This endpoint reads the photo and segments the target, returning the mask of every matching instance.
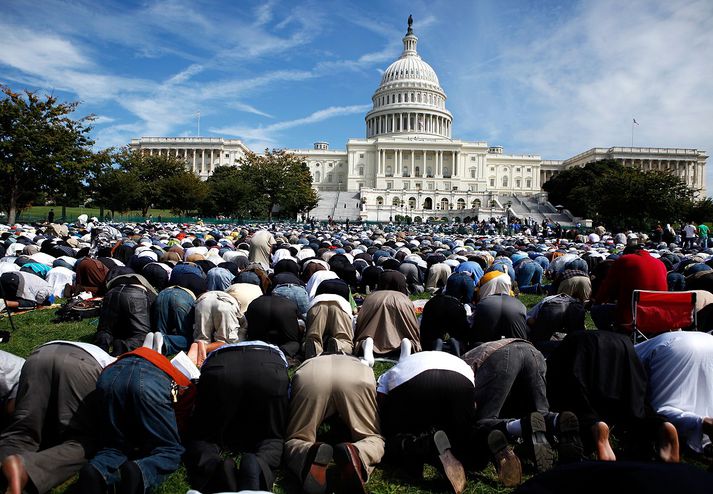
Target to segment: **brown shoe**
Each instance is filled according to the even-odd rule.
[[[330,445],[323,443],[316,443],[310,449],[307,459],[307,463],[305,467],[307,470],[303,478],[303,490],[305,494],[324,494],[327,490],[327,468],[332,459],[333,454],[333,450]]]
[[[514,487],[519,485],[522,481],[522,469],[521,464],[512,447],[508,442],[504,433],[498,430],[492,430],[488,436],[488,446],[493,457],[493,461],[501,484],[506,487]]]
[[[335,491],[337,494],[365,494],[365,490],[364,485],[367,480],[367,475],[357,449],[352,443],[338,443],[334,448],[334,460],[339,468],[339,482]]]
[[[466,478],[464,469],[460,461],[452,454],[450,442],[444,431],[440,430],[434,433],[433,440],[439,455],[439,459],[443,467],[443,471],[450,482],[456,494],[461,494],[464,490],[466,486]]]

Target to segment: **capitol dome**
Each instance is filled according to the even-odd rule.
[[[404,49],[400,57],[384,71],[381,81],[372,98],[373,108],[365,117],[367,138],[383,135],[406,134],[419,134],[447,138],[451,137],[452,116],[445,106],[446,96],[432,67],[421,59],[417,51],[418,39],[413,32],[411,16],[409,19],[408,31],[403,40]]]

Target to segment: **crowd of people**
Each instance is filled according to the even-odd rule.
[[[423,477],[424,464],[433,465],[456,494],[466,489],[468,474],[494,463],[500,483],[511,488],[522,484],[523,469],[537,473],[519,492],[569,492],[590,477],[593,483],[638,471],[637,482],[655,493],[673,479],[688,492],[705,492],[711,481],[703,470],[679,464],[682,450],[713,458],[713,317],[713,252],[706,243],[677,238],[668,243],[631,232],[611,235],[602,228],[566,240],[532,232],[528,225],[499,234],[466,227],[445,231],[424,225],[382,226],[278,223],[265,225],[106,224],[84,217],[74,224],[17,225],[0,230],[0,283],[5,311],[17,313],[63,300],[101,303],[93,342],[54,341],[39,346],[25,359],[0,350],[0,462],[7,493],[46,492],[78,473],[77,493],[143,493],[157,486],[183,463],[191,487],[202,492],[270,491],[280,468],[291,475],[307,494],[331,492],[362,493],[375,467],[383,462],[399,468],[404,480]],[[696,291],[697,326],[660,335],[635,345],[632,339],[632,293],[636,290]],[[541,300],[528,310],[519,294],[541,295]],[[586,315],[590,313],[597,330],[585,330]],[[375,377],[375,362],[384,372]]]

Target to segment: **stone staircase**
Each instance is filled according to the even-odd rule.
[[[320,220],[327,220],[330,215],[336,221],[344,221],[348,218],[351,222],[360,220],[360,196],[359,192],[349,192],[343,191],[339,192],[331,191],[322,191],[318,193],[320,198],[318,205],[310,211],[310,217]]]

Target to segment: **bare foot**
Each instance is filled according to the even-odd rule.
[[[680,460],[678,435],[674,426],[669,422],[664,422],[658,432],[659,456],[662,461],[670,463],[678,463]]]
[[[29,479],[22,459],[17,455],[11,455],[6,457],[2,463],[2,472],[8,483],[8,487],[5,494],[21,494]]]
[[[187,354],[187,355],[192,362],[197,366],[198,366],[198,344],[199,343],[196,342],[192,343]]]
[[[591,428],[592,434],[595,442],[597,459],[601,461],[616,461],[616,457],[609,441],[609,428],[607,424],[603,422],[596,422]]]

